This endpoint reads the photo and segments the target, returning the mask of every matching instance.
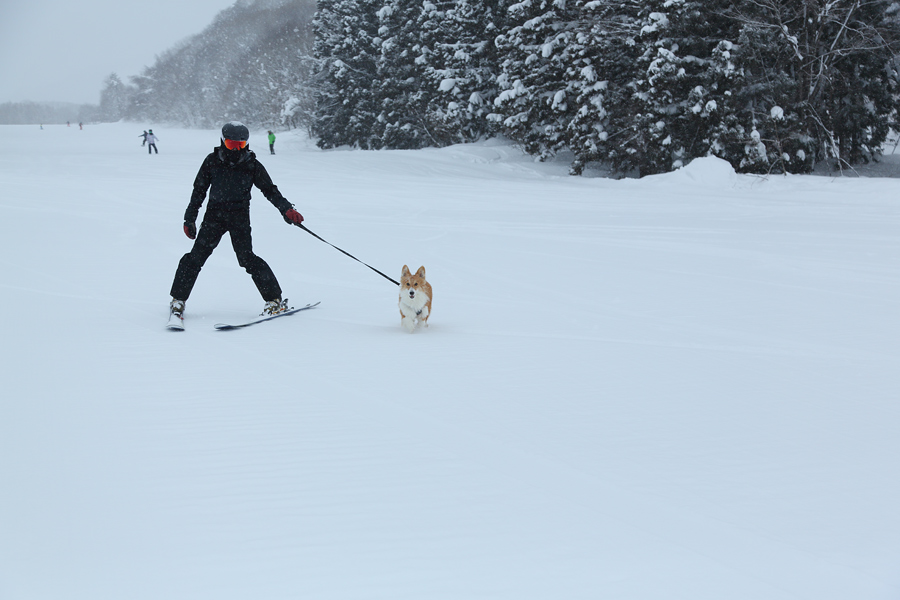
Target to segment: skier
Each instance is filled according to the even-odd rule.
[[[158,155],[158,150],[156,146],[157,136],[154,135],[152,129],[150,129],[147,135],[148,149],[148,154],[152,154],[154,150]]]
[[[270,150],[270,154],[274,155],[275,154],[274,149],[274,145],[276,137],[274,133],[270,130],[268,132],[268,138]]]
[[[148,136],[148,134],[147,130],[144,130],[142,134],[138,134],[140,135],[138,136],[143,138],[142,144],[142,147],[146,145]]]
[[[221,145],[205,158],[194,181],[192,194],[184,216],[183,228],[187,237],[195,241],[191,250],[180,259],[171,289],[170,313],[182,320],[184,308],[201,269],[226,232],[230,234],[232,245],[239,263],[250,275],[265,303],[262,315],[275,315],[287,309],[287,301],[281,301],[282,290],[269,265],[252,251],[250,212],[251,189],[254,184],[279,211],[287,223],[300,225],[304,218],[280,192],[261,163],[247,145],[250,130],[238,121],[224,124],[221,133]],[[198,234],[195,222],[208,189],[210,192],[208,205]]]

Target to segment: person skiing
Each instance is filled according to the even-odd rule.
[[[193,184],[193,191],[185,213],[183,229],[188,238],[195,240],[191,250],[182,257],[178,265],[170,292],[171,297],[170,314],[182,320],[185,305],[202,268],[226,232],[230,234],[231,242],[239,264],[250,275],[265,303],[262,315],[274,315],[288,309],[287,300],[282,301],[282,290],[272,270],[266,262],[252,251],[250,212],[251,189],[255,185],[278,210],[288,224],[300,225],[304,218],[280,192],[264,167],[248,147],[249,129],[240,122],[228,122],[222,128],[220,145],[204,159]],[[206,195],[209,189],[209,201],[198,233],[195,222]]]
[[[274,155],[275,154],[274,149],[274,145],[276,137],[274,133],[270,130],[268,132],[268,138],[270,150],[270,154]]]
[[[147,130],[144,130],[142,134],[138,134],[140,135],[138,136],[143,138],[142,144],[142,147],[146,145],[148,136],[148,134]]]
[[[156,146],[157,136],[154,135],[152,129],[150,129],[147,135],[148,149],[148,154],[152,154],[154,150],[158,155],[158,150]]]

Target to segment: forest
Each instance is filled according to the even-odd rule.
[[[877,158],[890,130],[897,129],[900,4],[891,0],[644,0],[449,0],[260,0],[238,3],[221,13],[206,30],[158,57],[156,63],[125,83],[114,73],[104,82],[99,113],[103,119],[177,123],[191,127],[209,127],[237,119],[252,127],[307,130],[322,148],[349,146],[368,150],[438,147],[503,135],[539,160],[564,156],[574,176],[601,164],[612,173],[643,175],[672,171],[697,157],[714,155],[729,161],[740,173],[807,173],[823,160],[842,170]]]

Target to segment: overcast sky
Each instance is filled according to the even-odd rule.
[[[55,101],[97,104],[104,78],[114,71],[125,81],[154,62],[156,56],[189,36],[202,31],[220,11],[235,3],[231,0],[0,0],[0,102]]]

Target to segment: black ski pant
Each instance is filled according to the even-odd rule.
[[[148,154],[152,154],[154,150],[158,155],[158,150],[156,147],[155,143],[150,143],[148,147]]]
[[[282,291],[272,270],[264,260],[253,253],[249,211],[238,211],[233,213],[225,212],[206,213],[191,251],[181,258],[175,275],[170,294],[174,299],[187,300],[203,266],[226,232],[230,233],[231,242],[239,264],[250,274],[264,301],[280,299]]]

